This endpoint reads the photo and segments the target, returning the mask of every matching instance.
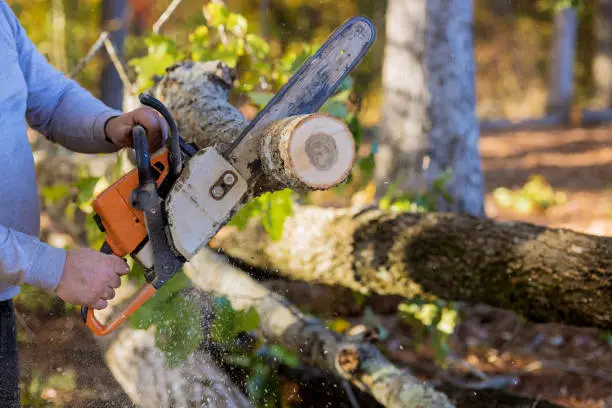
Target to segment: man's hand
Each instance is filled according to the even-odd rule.
[[[142,107],[132,111],[111,119],[106,123],[105,130],[106,137],[111,140],[113,144],[122,148],[129,147],[133,147],[133,143],[131,135],[132,128],[137,125],[143,126],[146,130],[150,151],[154,152],[161,148],[167,139],[168,133],[168,127],[166,121],[158,112],[151,108],[147,107]]]
[[[108,304],[107,300],[113,299],[115,295],[115,289],[121,285],[120,276],[129,273],[129,267],[124,260],[114,255],[107,255],[91,249],[66,250],[66,259],[63,274],[56,292],[59,297],[66,302],[81,305],[100,310],[105,308]]]

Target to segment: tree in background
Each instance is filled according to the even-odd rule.
[[[383,85],[384,101],[381,124],[381,141],[376,161],[376,173],[378,196],[385,194],[389,183],[396,183],[401,192],[422,191],[450,170],[450,180],[447,187],[451,200],[439,200],[438,209],[442,211],[458,211],[478,215],[484,215],[483,192],[483,178],[479,160],[478,143],[479,132],[476,114],[474,49],[473,42],[473,2],[458,1],[421,0],[410,2],[391,0],[388,5],[387,14],[385,61],[383,71]]]
[[[612,107],[612,0],[598,0],[598,11],[596,14],[595,26],[594,30],[596,39],[596,52],[593,63],[593,78],[596,88],[597,97],[608,107]]]

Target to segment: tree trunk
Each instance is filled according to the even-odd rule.
[[[483,193],[483,180],[478,151],[479,128],[475,110],[475,70],[472,27],[473,17],[473,1],[453,0],[421,0],[410,2],[391,0],[388,5],[387,16],[385,59],[383,71],[384,102],[381,125],[381,141],[376,161],[377,195],[384,195],[387,183],[397,183],[400,191],[421,192],[446,170],[452,170],[452,177],[448,187],[453,203],[438,202],[440,211],[457,211],[477,215],[484,215]]]
[[[521,222],[503,223],[458,214],[442,213],[411,214],[375,210],[326,209],[313,207],[297,207],[286,221],[280,241],[271,241],[258,219],[253,219],[245,231],[229,228],[217,235],[211,245],[222,248],[227,254],[251,265],[273,271],[290,278],[346,286],[358,291],[400,295],[410,297],[417,295],[433,296],[458,301],[480,302],[514,311],[535,322],[559,322],[583,326],[592,326],[609,330],[612,326],[612,238],[591,236],[561,229],[550,229]]]
[[[599,0],[595,23],[596,53],[593,64],[593,77],[596,88],[596,97],[603,103],[605,107],[612,107],[612,0]]]
[[[576,11],[573,7],[566,7],[555,13],[555,28],[552,51],[549,83],[548,113],[560,115],[565,123],[569,123],[573,99],[574,65],[575,48],[576,43],[578,19]]]
[[[479,122],[476,115],[475,69],[473,35],[473,0],[428,0],[426,62],[429,92],[431,96],[429,109],[431,128],[429,135],[430,144],[427,177],[430,185],[447,170],[452,170],[452,176],[447,188],[452,200],[451,204],[441,199],[437,207],[438,211],[462,212],[477,216],[484,216],[484,184],[478,147],[479,133]]]
[[[376,170],[377,193],[380,197],[385,193],[389,183],[397,183],[400,191],[422,191],[427,187],[423,171],[423,162],[428,152],[428,135],[430,128],[428,109],[430,99],[424,63],[426,32],[427,0],[416,0],[408,2],[401,0],[389,0],[387,5],[386,24],[386,39],[384,60],[382,73],[383,89],[383,103],[380,125],[380,142],[376,156]]]
[[[126,21],[127,0],[102,0],[102,28],[110,32],[109,39],[116,49],[119,58],[122,57],[124,42],[127,30],[125,19]],[[106,105],[115,109],[122,110],[123,106],[123,84],[119,75],[107,53],[104,53],[104,66],[102,71],[100,83],[101,99]]]

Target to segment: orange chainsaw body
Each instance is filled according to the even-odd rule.
[[[146,239],[147,233],[143,211],[132,206],[132,193],[139,185],[138,169],[134,169],[123,176],[94,199],[93,204],[94,211],[98,218],[99,227],[106,233],[106,241],[115,255],[122,257],[137,250]],[[151,157],[151,164],[158,189],[168,174],[168,152],[165,148],[161,153]]]

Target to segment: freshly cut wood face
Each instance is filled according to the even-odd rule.
[[[333,117],[318,114],[307,117],[299,122],[290,135],[289,156],[293,172],[298,179],[308,186],[318,188],[326,188],[342,182],[348,175],[355,159],[355,147],[353,137],[346,125],[341,121]]]

